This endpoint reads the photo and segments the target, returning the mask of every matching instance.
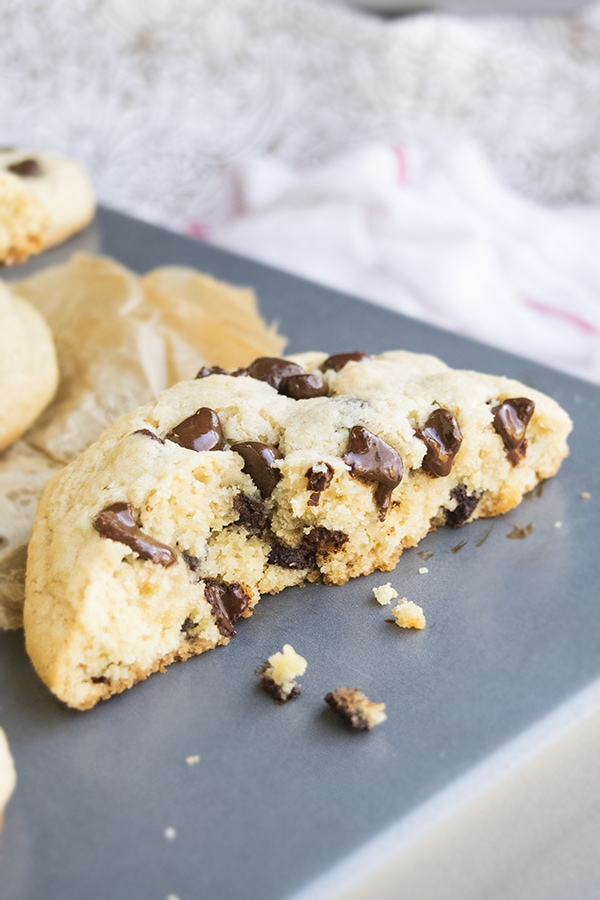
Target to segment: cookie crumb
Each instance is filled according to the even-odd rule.
[[[426,624],[426,620],[422,608],[416,603],[403,597],[392,610],[392,614],[397,625],[402,628],[411,628],[421,630],[425,628]]]
[[[306,659],[299,655],[290,644],[285,644],[280,652],[275,653],[262,663],[255,673],[260,679],[260,685],[274,700],[277,704],[281,705],[300,695],[302,687],[294,680],[305,673],[307,666]]]
[[[587,491],[583,491],[582,493],[581,491],[580,497],[585,500],[587,500],[591,499],[591,494]]]
[[[559,520],[554,523],[554,527],[558,529],[562,527],[563,522]]]
[[[165,828],[164,832],[164,836],[167,840],[171,841],[175,840],[176,836],[176,830],[172,827],[168,826],[170,827]]]
[[[429,573],[429,569],[427,567],[423,566],[418,569],[419,574],[424,575],[422,574],[427,574]]]
[[[373,593],[376,600],[381,606],[389,605],[393,599],[398,598],[398,593],[391,585],[391,583],[389,583],[373,588]]]
[[[200,760],[200,756],[198,755],[194,755],[186,757],[186,762],[188,766],[192,766],[198,764]]]
[[[387,719],[385,712],[385,703],[372,702],[360,690],[347,687],[339,687],[325,696],[324,700],[353,730],[362,731],[369,730]]]

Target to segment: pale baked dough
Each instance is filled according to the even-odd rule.
[[[215,374],[173,386],[155,402],[119,419],[79,458],[49,481],[38,507],[29,552],[24,619],[27,650],[40,677],[65,703],[84,710],[170,663],[230,641],[235,617],[250,615],[261,594],[313,580],[343,585],[352,576],[393,568],[404,548],[413,546],[435,526],[506,512],[541,480],[554,474],[568,451],[569,416],[551,398],[510,379],[450,369],[436,358],[398,351],[352,362],[323,374],[329,395],[296,401],[260,378]],[[422,430],[440,408],[457,418],[463,438],[447,475],[435,476]],[[495,422],[497,406],[523,396],[536,403],[518,459],[512,460]],[[385,478],[394,482],[382,491],[380,473],[360,472],[349,452],[356,429],[375,438],[377,459],[399,456],[405,472],[399,484],[395,467],[386,463]],[[222,448],[196,451],[185,446],[186,420],[201,408],[217,413],[223,433]],[[233,445],[250,441],[276,446],[281,457],[263,468]],[[129,546],[111,530],[119,516],[129,517],[142,532]],[[292,357],[308,373],[317,373],[327,354],[313,353]],[[216,442],[217,424],[200,432]],[[152,550],[138,541],[159,541]]]
[[[2,400],[0,407],[0,450],[4,449],[19,437],[33,423],[55,395],[58,382],[58,368],[54,343],[50,330],[43,317],[27,302],[11,291],[4,283],[0,282],[0,393]]]

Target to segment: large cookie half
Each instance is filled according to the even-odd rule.
[[[231,375],[204,369],[196,380],[181,383],[163,393],[157,401],[119,419],[85,453],[50,480],[40,502],[30,543],[24,618],[27,650],[39,675],[56,695],[73,707],[85,709],[172,663],[229,641],[238,616],[248,617],[261,594],[311,580],[342,584],[355,575],[393,568],[404,548],[413,546],[434,527],[507,512],[540,480],[555,474],[567,452],[570,418],[551,398],[509,379],[450,369],[436,358],[399,351],[373,356],[312,353],[281,360],[261,360]]]

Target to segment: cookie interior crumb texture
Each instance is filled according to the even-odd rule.
[[[4,811],[16,785],[16,771],[6,735],[3,729],[0,727],[0,828],[2,827]]]
[[[369,730],[386,720],[385,703],[370,701],[363,692],[357,689],[346,687],[339,687],[325,696],[325,701],[353,730],[362,731]]]
[[[431,530],[445,524],[455,528],[478,517],[498,515],[514,507],[540,480],[555,474],[568,451],[569,417],[552,398],[507,378],[451,369],[433,357],[396,350],[376,356],[329,357],[316,351],[283,359],[263,358],[229,374],[210,368],[162,393],[158,400],[119,419],[84,454],[50,479],[38,506],[28,558],[25,615],[26,646],[37,672],[56,695],[75,708],[85,709],[172,663],[230,642],[239,619],[249,617],[261,594],[315,581],[341,585],[354,576],[393,569],[403,549],[414,546]]]
[[[393,599],[398,598],[398,593],[391,585],[389,582],[373,589],[373,593],[376,600],[381,606],[389,605]]]
[[[426,624],[425,616],[422,607],[406,598],[402,598],[392,610],[392,614],[398,626],[402,628],[415,629],[421,630],[425,628]]]
[[[304,675],[307,667],[307,660],[296,652],[290,644],[285,644],[280,652],[273,654],[261,665],[257,671],[262,688],[273,697],[276,702],[281,704],[301,694],[301,686],[297,684],[296,679]]]

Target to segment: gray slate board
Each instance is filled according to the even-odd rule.
[[[342,588],[315,585],[264,598],[229,646],[175,666],[87,713],[71,712],[53,698],[31,670],[20,633],[0,633],[0,722],[9,736],[18,769],[19,784],[8,809],[0,846],[0,899],[5,900],[75,900],[79,898],[145,900],[211,898],[272,900],[306,889],[364,845],[442,791],[600,676],[600,476],[598,466],[600,391],[592,385],[182,237],[102,209],[94,226],[70,243],[11,273],[12,278],[64,259],[78,249],[104,252],[140,272],[165,264],[189,265],[257,291],[262,313],[290,337],[289,352],[308,349],[381,351],[396,348],[435,353],[451,365],[506,374],[551,394],[570,411],[575,423],[571,455],[558,475],[510,514],[493,522],[480,520],[459,531],[440,530],[403,555],[395,571],[361,578]],[[302,697],[280,709],[255,686],[254,667],[288,641],[309,660]],[[322,704],[326,692],[346,683],[387,704],[388,721],[367,735],[348,732]],[[384,621],[390,613],[373,602],[372,587],[387,582],[424,607],[429,624],[423,633],[405,633]],[[506,540],[514,524],[534,527],[526,540]],[[200,754],[199,765],[186,765],[186,756]],[[164,837],[168,827],[175,828],[175,840]]]

